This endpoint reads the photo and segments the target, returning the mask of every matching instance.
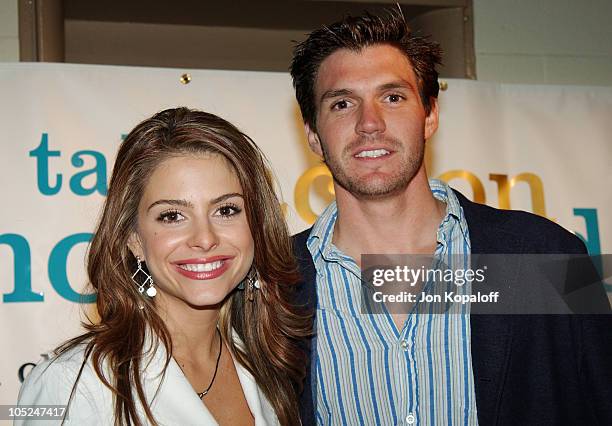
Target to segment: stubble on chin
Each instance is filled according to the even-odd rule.
[[[357,198],[366,199],[376,199],[388,197],[401,192],[407,188],[422,166],[424,159],[424,144],[420,145],[419,149],[411,155],[406,154],[401,142],[393,140],[386,140],[384,145],[394,150],[396,155],[406,156],[394,172],[381,175],[375,173],[360,177],[350,175],[350,171],[344,165],[352,159],[352,153],[366,143],[362,140],[358,140],[346,146],[342,153],[342,159],[337,159],[330,155],[323,142],[321,146],[324,162],[330,170],[334,180],[338,185]]]

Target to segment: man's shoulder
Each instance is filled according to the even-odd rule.
[[[307,241],[311,231],[313,227],[310,227],[292,236],[292,240],[295,252],[307,250]]]
[[[312,228],[309,228],[292,236],[293,250],[298,263],[298,267],[303,280],[307,282],[312,281],[315,277],[315,266],[310,252],[307,245],[308,238]]]
[[[571,233],[556,223],[544,217],[528,212],[520,210],[506,210],[494,208],[487,205],[481,204],[466,200],[471,206],[472,213],[477,213],[477,216],[471,216],[472,220],[476,219],[477,222],[482,222],[488,225],[493,225],[505,231],[520,235],[537,233],[551,235],[557,234],[574,237]],[[466,211],[463,201],[462,205]]]
[[[520,239],[533,249],[539,248],[549,252],[559,251],[565,253],[585,253],[586,249],[583,242],[575,235],[551,220],[532,213],[518,210],[504,210],[473,202],[469,200],[459,192],[455,192],[464,211],[471,236],[483,230],[490,233],[502,235],[512,235]]]
[[[454,189],[455,193],[464,212],[468,226],[470,237],[473,241],[487,241],[497,243],[500,247],[504,245],[504,238],[511,237],[521,241],[527,252],[572,253],[587,253],[584,243],[575,235],[549,219],[528,212],[516,210],[504,210],[473,202]],[[313,267],[312,260],[307,244],[312,228],[308,228],[292,236],[294,252],[302,269]]]
[[[309,236],[312,228],[309,228],[292,236],[292,240],[294,253],[298,263],[298,268],[301,278],[301,282],[296,286],[297,290],[295,296],[295,302],[300,305],[305,306],[312,309],[316,300],[315,289],[316,273],[315,266],[310,253],[308,249],[307,242]]]

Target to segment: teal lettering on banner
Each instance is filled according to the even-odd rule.
[[[31,254],[29,245],[27,241],[23,236],[16,234],[4,234],[0,236],[0,244],[7,244],[12,248],[14,257],[14,292],[3,295],[3,302],[7,303],[24,302],[43,302],[44,298],[43,294],[33,292],[31,286]]]
[[[58,294],[69,301],[77,303],[93,303],[96,299],[96,294],[82,294],[75,291],[71,286],[68,280],[67,273],[67,261],[70,250],[76,245],[80,243],[88,243],[91,239],[92,233],[77,233],[69,236],[59,241],[50,254],[48,268],[49,277],[52,285]]]
[[[61,157],[61,151],[50,151],[48,148],[48,134],[43,132],[41,142],[37,148],[29,152],[29,156],[37,158],[37,182],[39,191],[44,195],[55,195],[60,191],[62,184],[62,174],[56,174],[56,184],[52,185],[49,181],[49,157]]]
[[[595,256],[601,254],[601,247],[598,221],[597,210],[593,208],[574,208],[573,211],[574,215],[583,217],[585,221],[586,231],[586,237],[577,232],[575,233],[585,244],[590,255]]]
[[[77,195],[84,196],[89,195],[97,191],[102,195],[106,196],[107,194],[106,160],[103,154],[99,152],[91,150],[83,150],[75,153],[71,158],[72,165],[76,167],[81,167],[85,164],[82,156],[88,155],[93,157],[96,163],[95,168],[79,172],[72,176],[70,180],[70,189]],[[96,178],[95,184],[90,188],[85,188],[82,184],[83,179],[92,174],[95,174]]]
[[[596,268],[601,276],[604,276],[602,257],[597,256],[601,254],[601,246],[597,210],[593,208],[574,208],[573,211],[574,215],[583,217],[585,221],[586,232],[587,238],[575,231],[575,233],[585,244],[590,255],[594,256],[593,261]],[[612,284],[604,282],[604,286],[607,292],[612,293]]]

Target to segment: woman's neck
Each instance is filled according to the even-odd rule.
[[[219,307],[203,309],[197,309],[184,304],[175,304],[167,300],[162,297],[157,300],[158,311],[168,330],[172,341],[173,355],[174,359],[188,360],[195,363],[206,362],[217,357],[218,347],[218,336],[216,331],[219,315]]]

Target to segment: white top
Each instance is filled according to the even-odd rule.
[[[218,424],[196,393],[175,360],[172,357],[160,386],[166,351],[161,343],[156,352],[151,356],[148,364],[143,363],[142,370],[143,386],[148,401],[152,400],[151,409],[155,419],[161,425],[214,425]],[[30,372],[20,389],[18,405],[67,405],[76,377],[83,361],[85,345],[79,345],[63,354],[41,362]],[[90,358],[84,368],[68,410],[69,414],[65,424],[71,425],[109,425],[114,423],[114,407],[112,393],[97,377]],[[255,421],[255,426],[275,425],[279,424],[275,411],[258,386],[250,373],[234,359],[234,363],[245,398]],[[54,421],[44,421],[16,420],[13,425],[23,425],[60,424],[62,420]],[[142,420],[146,424],[146,417],[142,408],[136,399],[135,404]]]

